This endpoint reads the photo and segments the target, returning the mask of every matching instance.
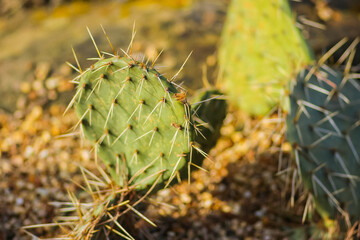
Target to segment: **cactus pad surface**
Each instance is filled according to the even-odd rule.
[[[302,67],[310,63],[312,59],[312,55],[309,50],[307,45],[299,31],[295,25],[296,21],[292,14],[287,0],[233,0],[230,4],[224,29],[222,36],[222,40],[219,57],[220,64],[223,71],[224,86],[232,100],[236,102],[239,107],[246,112],[253,115],[265,115],[275,106],[281,103],[284,108],[287,108],[285,101],[280,100],[285,99],[284,89],[288,89],[290,81]]]
[[[193,139],[190,106],[187,102],[185,95],[179,92],[176,87],[153,68],[148,68],[145,64],[126,57],[114,57],[106,59],[101,59],[80,75],[78,89],[74,98],[76,111],[80,119],[80,124],[85,136],[94,143],[94,148],[96,153],[106,165],[115,182],[122,186],[128,183],[135,185],[137,189],[144,189],[152,185],[161,174],[160,182],[165,183],[172,180],[180,169],[184,167],[189,160],[190,150]]]
[[[341,216],[349,226],[360,219],[360,121],[360,82],[356,79],[352,79],[351,75],[341,73],[324,65],[320,67],[312,67],[302,71],[298,76],[296,82],[292,87],[290,96],[291,110],[287,118],[287,137],[292,144],[295,152],[295,157],[304,185],[313,195],[318,212],[326,220],[334,220]]]
[[[192,100],[192,104],[193,116],[194,122],[198,123],[199,132],[196,136],[196,142],[200,144],[201,148],[206,152],[207,152],[216,144],[217,140],[220,136],[220,130],[227,113],[227,104],[226,100],[222,98],[223,94],[219,90],[215,89],[206,89],[198,91],[194,98]]]

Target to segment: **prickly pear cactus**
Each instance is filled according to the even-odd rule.
[[[186,100],[185,94],[178,92],[175,86],[154,69],[148,67],[143,63],[135,61],[129,58],[119,57],[113,57],[106,59],[101,59],[81,74],[78,88],[75,98],[76,102],[75,107],[80,120],[81,127],[86,137],[94,143],[95,151],[103,162],[107,165],[109,171],[115,182],[122,186],[128,183],[136,186],[138,190],[144,189],[152,185],[162,175],[159,183],[167,184],[175,177],[179,170],[186,166],[190,157],[190,150],[194,140],[193,133],[190,106]]]
[[[196,135],[196,142],[200,144],[201,148],[206,152],[208,151],[216,144],[217,140],[220,136],[220,130],[227,113],[227,104],[226,99],[222,98],[223,94],[219,90],[215,89],[205,89],[198,92],[192,100],[192,105],[193,116],[194,122],[196,122],[198,126],[198,132],[195,131]]]
[[[295,158],[304,184],[314,196],[316,208],[322,217],[329,223],[341,216],[345,218],[345,223],[349,225],[360,219],[360,126],[359,122],[360,116],[360,82],[326,66],[309,68],[300,72],[294,85],[291,90],[290,98],[291,110],[287,118],[287,137],[292,144],[295,152]]]
[[[307,64],[311,62],[312,56],[302,36],[295,25],[295,18],[293,17],[287,0],[233,0],[229,6],[226,22],[222,36],[222,41],[220,49],[219,59],[223,74],[224,85],[229,95],[238,105],[243,110],[250,114],[257,115],[263,115],[269,112],[273,107],[281,102],[281,98],[285,96],[284,89],[287,89],[292,76],[296,76],[297,71]],[[286,104],[282,106],[287,108]]]

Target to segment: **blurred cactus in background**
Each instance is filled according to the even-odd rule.
[[[237,104],[239,108],[252,115],[263,115],[267,113],[275,106],[282,102],[282,106],[285,106],[286,98],[285,89],[287,89],[291,79],[303,67],[312,61],[312,54],[298,29],[287,0],[233,0],[230,4],[226,21],[222,36],[222,42],[220,48],[219,58],[221,70],[223,74],[224,87],[229,95]]]

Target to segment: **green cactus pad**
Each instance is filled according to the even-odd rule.
[[[199,132],[196,136],[196,142],[200,144],[201,148],[206,152],[207,152],[216,144],[217,140],[220,136],[220,130],[227,113],[227,104],[226,100],[222,98],[223,94],[219,90],[215,89],[205,89],[197,92],[192,100],[192,108],[194,121],[198,123],[199,127],[198,128]]]
[[[304,184],[314,197],[316,208],[322,217],[326,220],[334,220],[341,216],[349,226],[360,219],[360,126],[359,122],[360,116],[360,84],[358,80],[349,78],[341,73],[326,66],[309,68],[299,73],[296,83],[292,87],[290,97],[291,110],[287,118],[287,137],[294,148],[296,161]]]
[[[265,115],[275,106],[279,105],[284,94],[284,89],[288,89],[291,78],[296,75],[298,70],[311,62],[312,56],[303,38],[295,25],[295,20],[292,14],[287,0],[233,0],[230,5],[225,26],[223,31],[219,59],[223,74],[224,85],[229,95],[237,104],[241,109],[250,114],[255,115]],[[287,108],[285,100],[282,107]]]
[[[147,67],[143,64],[128,58],[114,57],[100,60],[80,75],[79,85],[76,95],[76,111],[80,119],[82,128],[86,137],[94,143],[95,151],[108,168],[115,182],[122,186],[128,183],[135,185],[138,190],[144,189],[155,182],[163,171],[160,182],[165,183],[172,180],[178,171],[185,166],[189,159],[190,150],[193,139],[193,132],[191,122],[190,107],[182,93],[178,92],[174,85],[155,70]]]

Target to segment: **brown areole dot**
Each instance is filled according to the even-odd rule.
[[[171,126],[172,126],[179,130],[182,130],[182,126],[173,122],[172,121]]]

